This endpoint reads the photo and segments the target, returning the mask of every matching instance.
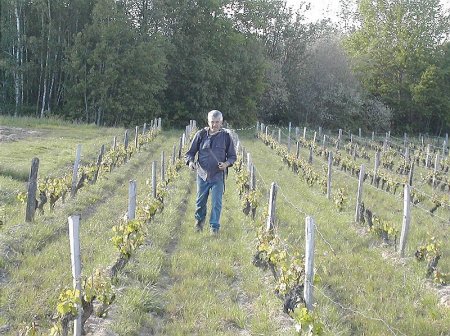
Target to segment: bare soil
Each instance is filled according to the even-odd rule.
[[[28,129],[12,127],[0,126],[0,142],[7,142],[16,141],[29,137],[33,137],[38,136],[41,134],[39,131]]]

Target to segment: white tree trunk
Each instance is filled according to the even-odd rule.
[[[20,73],[21,57],[21,30],[20,17],[19,8],[18,2],[15,2],[15,6],[14,9],[16,21],[17,43],[16,47],[14,51],[16,62],[16,66],[14,72],[14,76],[15,98],[15,111],[14,116],[17,117],[20,104],[21,100],[21,77]]]

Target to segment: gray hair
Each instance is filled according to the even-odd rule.
[[[220,118],[218,119],[223,120],[223,116],[221,112],[218,110],[211,110],[208,114],[208,120],[213,119],[215,119]]]

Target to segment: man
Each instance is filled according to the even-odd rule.
[[[217,110],[213,110],[208,113],[208,126],[197,132],[186,155],[186,163],[192,171],[197,170],[197,192],[195,218],[197,231],[202,231],[205,221],[207,209],[207,202],[210,191],[211,193],[211,201],[210,226],[212,234],[218,234],[220,227],[220,218],[222,207],[222,197],[224,190],[224,184],[225,170],[233,164],[236,160],[236,154],[233,142],[228,130],[222,129],[223,119],[222,113]],[[198,152],[198,160],[196,163],[195,158]]]

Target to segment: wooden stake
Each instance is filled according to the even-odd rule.
[[[81,302],[81,267],[80,244],[80,232],[79,228],[80,220],[80,215],[76,215],[68,217],[71,258],[72,269],[73,283],[74,289],[79,291],[80,299]],[[81,336],[82,328],[82,309],[81,305],[77,304],[77,310],[78,314],[74,321],[74,336]]]
[[[381,155],[380,151],[377,151],[375,154],[374,172],[373,174],[372,185],[374,185],[376,181],[379,165],[380,161],[380,157]]]
[[[27,190],[27,196],[26,213],[25,220],[28,222],[33,222],[34,218],[36,206],[37,179],[39,166],[39,158],[33,158],[31,164],[31,168],[28,181]]]
[[[129,221],[135,219],[136,211],[137,186],[135,180],[130,180],[129,183],[129,188],[128,207],[128,213],[127,217]]]
[[[139,148],[140,150],[139,145],[139,126],[135,126],[135,137],[134,142],[135,148],[138,152]]]
[[[165,155],[164,151],[162,151],[161,156],[161,182],[164,182],[165,180]]]
[[[93,181],[92,183],[95,184],[98,178],[98,176],[104,153],[105,149],[105,145],[102,145],[100,150],[99,157],[98,155],[96,166],[96,170],[94,174]]]
[[[305,220],[305,235],[306,239],[305,248],[305,275],[304,294],[304,298],[306,307],[309,311],[313,311],[313,292],[314,270],[314,251],[315,247],[314,234],[314,222],[313,217],[307,216]]]
[[[153,198],[156,198],[156,172],[157,166],[156,168],[157,163],[158,162],[154,161],[152,163],[152,185],[151,183],[152,189],[152,194]]]
[[[361,165],[359,177],[358,187],[357,196],[356,206],[355,217],[355,222],[360,222],[361,219],[360,206],[362,198],[363,188],[364,169],[364,165]]]
[[[266,230],[268,232],[273,230],[275,221],[275,208],[276,202],[277,186],[275,182],[272,182],[271,185],[269,199],[269,204],[267,221]]]
[[[327,183],[327,199],[331,199],[331,191],[332,173],[332,164],[333,156],[332,152],[329,152],[328,159],[328,164]]]
[[[71,192],[71,196],[72,198],[75,197],[77,191],[76,188],[78,180],[78,170],[81,154],[81,144],[78,144],[77,146],[75,162],[74,162],[72,179]]]
[[[399,251],[400,253],[400,257],[404,257],[404,254],[406,246],[409,231],[410,227],[411,214],[410,211],[410,186],[407,184],[405,184],[404,191],[404,208],[403,221],[401,234],[400,241],[400,247]]]

